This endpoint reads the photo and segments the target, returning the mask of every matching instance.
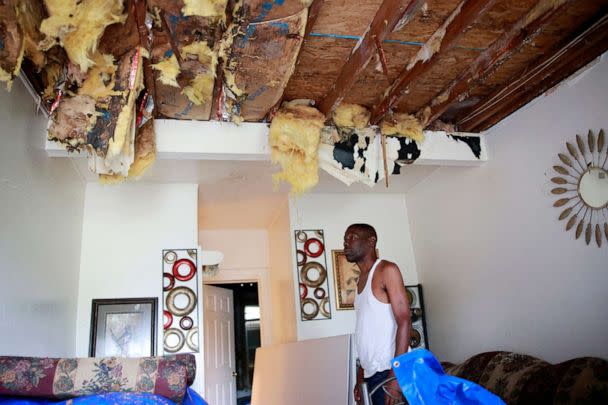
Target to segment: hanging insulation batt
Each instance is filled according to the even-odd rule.
[[[423,141],[424,139],[423,129],[421,123],[414,116],[403,113],[394,113],[382,121],[380,125],[381,133],[384,135],[394,135],[396,136],[407,137],[419,143]]]
[[[123,14],[123,0],[44,0],[50,17],[42,21],[39,31],[47,36],[41,43],[42,50],[48,50],[59,42],[65,50],[71,62],[79,66],[82,71],[87,71],[94,63],[91,58],[98,48],[99,41],[106,27],[115,23],[123,23],[126,19],[126,14]]]
[[[364,129],[369,123],[371,113],[366,107],[356,104],[342,103],[333,111],[333,120],[336,126],[343,128],[351,128]]]
[[[12,81],[19,73],[24,53],[25,47],[24,37],[17,21],[17,10],[12,4],[0,4],[0,81],[7,82],[7,89],[10,90],[12,85]]]
[[[292,185],[292,192],[301,193],[310,189],[318,183],[318,147],[325,119],[324,115],[314,108],[302,105],[284,106],[277,113],[271,123],[269,137],[272,161],[281,165],[283,170],[273,176],[275,182],[286,181]]]

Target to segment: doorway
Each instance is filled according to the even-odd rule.
[[[237,283],[223,283],[204,286],[206,297],[204,307],[205,329],[205,357],[206,393],[208,400],[217,405],[250,405],[255,359],[255,351],[261,345],[260,330],[260,310],[258,288],[258,282],[239,282]],[[216,305],[222,301],[227,305]],[[226,361],[217,361],[219,358]]]

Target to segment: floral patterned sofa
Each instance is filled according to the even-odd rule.
[[[50,399],[66,399],[112,392],[127,392],[148,393],[158,395],[177,403],[181,403],[189,386],[193,383],[196,370],[195,357],[190,354],[162,357],[130,358],[45,358],[0,356],[0,396],[45,398]]]
[[[457,365],[449,363],[442,363],[446,373],[475,382],[498,395],[509,405],[526,404],[608,404],[608,361],[599,358],[587,357],[577,358],[553,365],[537,358],[531,356],[509,352],[499,351],[478,354]]]

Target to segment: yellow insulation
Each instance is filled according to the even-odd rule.
[[[215,72],[217,61],[217,54],[207,45],[206,41],[198,41],[182,47],[182,54],[186,57],[195,57],[202,65],[206,67],[207,72],[198,74],[190,81],[189,85],[184,88],[182,92],[190,101],[197,105],[201,105],[207,102],[212,98],[215,80]]]
[[[119,114],[113,137],[110,139],[106,156],[107,161],[117,157],[126,146],[125,143],[130,141],[131,125],[134,116],[135,108],[135,102],[143,85],[142,52],[134,54],[139,57],[135,79],[134,88],[128,92],[128,98],[126,103]]]
[[[107,99],[111,96],[120,94],[120,91],[112,90],[115,86],[115,75],[117,67],[114,63],[114,59],[112,55],[103,55],[97,52],[92,59],[95,65],[88,71],[87,76],[78,92],[78,94],[90,96],[96,100],[98,104],[107,107],[107,103],[101,102],[101,99]]]
[[[123,0],[44,0],[50,16],[41,22],[40,31],[47,36],[41,43],[42,50],[47,50],[56,44],[57,39],[64,48],[70,60],[80,67],[81,71],[86,71],[95,63],[91,58],[96,51],[101,37],[106,27],[115,23],[123,23],[126,19],[126,14],[123,14]]]
[[[215,80],[215,75],[211,72],[197,75],[192,81],[191,79],[189,86],[185,87],[182,92],[191,102],[197,105],[201,105],[204,104],[212,99]]]
[[[176,56],[172,54],[172,56],[161,61],[155,64],[151,65],[153,69],[158,70],[160,74],[159,80],[164,84],[169,86],[178,87],[177,77],[180,72],[179,65]]]
[[[182,9],[182,13],[186,16],[218,17],[219,16],[224,17],[226,8],[227,0],[183,0],[184,6]]]
[[[156,160],[156,149],[154,125],[154,120],[150,119],[141,127],[137,131],[135,142],[135,155],[133,163],[129,169],[128,178],[139,179]]]
[[[369,123],[371,112],[365,107],[357,104],[341,103],[335,110],[333,114],[333,120],[337,127],[364,129]]]
[[[414,116],[403,113],[395,113],[381,121],[380,128],[382,135],[391,135],[410,138],[417,142],[422,142],[424,139],[423,129],[421,123]]]
[[[318,182],[318,148],[325,119],[324,115],[314,108],[302,105],[282,107],[273,118],[270,128],[269,139],[272,161],[281,165],[282,171],[273,176],[275,182],[286,181],[292,185],[292,192],[299,194],[313,188]]]
[[[25,42],[23,42],[14,68],[12,72],[7,72],[0,67],[0,82],[6,82],[7,90],[10,91],[12,87],[12,82],[14,78],[19,75],[20,70],[24,55],[25,47]]]

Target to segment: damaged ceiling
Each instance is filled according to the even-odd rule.
[[[421,143],[423,129],[476,132],[484,131],[581,68],[608,49],[608,0],[367,0],[361,1],[325,0],[0,0],[0,81],[11,82],[22,70],[40,98],[41,107],[51,114],[48,137],[70,148],[89,151],[89,167],[107,183],[141,175],[155,158],[153,118],[264,122],[284,122],[271,139],[274,160],[284,167],[278,177],[292,182],[296,191],[306,191],[319,180],[310,173],[318,168],[316,152],[324,123],[341,128],[358,128],[376,124],[382,136],[405,136]],[[306,139],[295,139],[300,132],[310,132]],[[295,160],[287,162],[284,154],[297,155]],[[294,185],[292,177],[306,180]]]

